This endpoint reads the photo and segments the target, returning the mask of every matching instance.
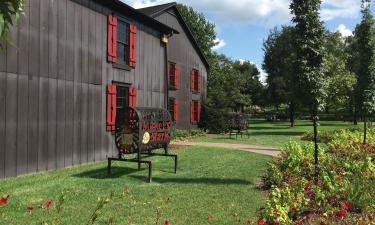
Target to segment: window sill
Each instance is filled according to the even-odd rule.
[[[113,68],[124,70],[129,71],[133,68],[127,65],[119,64],[113,64]]]

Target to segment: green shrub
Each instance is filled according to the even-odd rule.
[[[229,125],[227,115],[228,115],[228,111],[227,109],[223,109],[213,108],[203,104],[201,118],[202,116],[201,123],[198,125],[205,130],[209,131],[211,133],[221,133],[229,131]]]
[[[171,139],[174,140],[183,140],[196,137],[203,136],[207,134],[205,131],[198,129],[193,130],[189,131],[187,130],[176,129],[172,132]]]
[[[326,144],[331,141],[336,132],[339,132],[337,131],[326,131],[324,132],[319,132],[318,135],[318,142],[320,143],[324,143]],[[308,141],[314,141],[314,134],[311,132],[306,132],[301,138],[301,140]]]
[[[342,130],[334,130],[330,131],[326,131],[320,132],[318,134],[318,142],[320,143],[324,143],[326,144],[332,141],[336,136],[341,134]],[[308,141],[314,141],[314,134],[311,132],[306,132],[301,138],[301,140]],[[346,132],[361,132],[361,129],[357,128],[353,128],[349,129],[345,129]]]
[[[367,134],[367,144],[363,145],[362,143],[363,139],[363,131],[355,131],[343,130],[335,134],[332,139],[328,146],[329,151],[335,153],[339,157],[352,158],[350,159],[365,161],[369,157],[375,159],[375,129],[368,129]]]

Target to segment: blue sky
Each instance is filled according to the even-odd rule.
[[[263,52],[262,48],[263,40],[267,37],[270,30],[277,26],[286,25],[290,24],[291,17],[289,8],[290,0],[178,0],[178,2],[191,6],[205,15],[210,20],[216,24],[216,30],[218,34],[218,46],[216,46],[215,51],[226,55],[233,59],[240,60],[248,60],[260,67],[263,60]],[[321,12],[322,20],[327,28],[332,31],[340,30],[345,35],[350,35],[356,25],[361,20],[360,9],[361,0],[323,0]],[[122,0],[126,3],[136,8],[140,8],[170,2],[167,0]],[[262,73],[263,80],[267,74]]]

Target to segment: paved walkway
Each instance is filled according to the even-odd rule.
[[[201,142],[189,142],[177,141],[172,143],[173,145],[180,146],[194,146],[215,147],[220,148],[237,149],[243,151],[255,153],[275,157],[279,156],[280,151],[279,150],[275,148],[258,146],[242,144],[219,143]]]

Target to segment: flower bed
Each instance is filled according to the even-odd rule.
[[[273,160],[269,165],[265,179],[265,186],[270,188],[270,194],[265,206],[259,213],[258,225],[272,225],[281,224],[285,225],[320,224],[374,224],[375,212],[375,133],[372,129],[368,134],[369,144],[365,145],[361,144],[362,132],[344,130],[334,134],[332,139],[328,144],[328,149],[319,149],[319,177],[314,179],[314,148],[313,144],[302,145],[290,142],[283,150],[280,158]]]

